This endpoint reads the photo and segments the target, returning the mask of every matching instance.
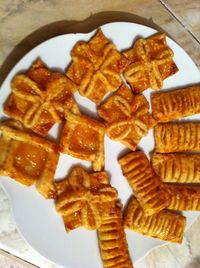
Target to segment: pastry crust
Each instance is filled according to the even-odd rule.
[[[31,133],[25,132],[22,124],[18,121],[9,120],[4,123],[0,125],[0,129],[2,133],[0,141],[0,174],[3,175],[9,176],[15,180],[27,186],[29,186],[35,183],[37,190],[46,198],[53,198],[56,196],[56,192],[53,180],[59,156],[58,149],[54,143],[37,136]]]
[[[130,259],[128,251],[128,247],[124,230],[122,219],[121,205],[118,202],[117,204],[113,210],[108,214],[104,214],[103,220],[101,225],[98,230],[99,246],[100,244],[101,255],[103,262],[104,268],[133,268],[133,266]]]
[[[101,104],[98,108],[98,112],[100,116],[105,120],[107,128],[107,134],[111,139],[119,141],[126,146],[132,150],[135,150],[137,145],[143,136],[147,135],[150,128],[151,128],[157,123],[150,114],[149,111],[149,105],[145,97],[141,94],[133,94],[127,86],[123,84],[105,103]]]
[[[146,215],[143,210],[136,198],[132,197],[129,202],[124,215],[124,224],[125,228],[145,235],[171,242],[178,243],[182,243],[183,235],[186,223],[186,218],[183,216],[167,210],[164,210],[156,214],[149,216]]]
[[[81,41],[77,42],[73,49],[71,53],[72,57],[72,62],[66,72],[67,77],[69,77],[78,87],[79,93],[84,96],[88,98],[97,104],[99,104],[105,95],[109,92],[114,91],[119,88],[122,82],[120,75],[123,71],[127,65],[129,61],[121,54],[117,50],[114,44],[109,41],[105,36],[101,30],[99,29],[91,39],[87,42]]]
[[[35,133],[46,136],[51,127],[56,123],[61,122],[64,118],[66,110],[72,110],[78,112],[78,107],[73,98],[72,93],[76,88],[75,84],[64,75],[60,73],[53,73],[47,68],[41,60],[37,60],[25,74],[20,74],[15,76],[12,81],[11,84],[12,91],[4,106],[4,112],[13,118],[18,120],[23,123],[24,127],[32,129]]]
[[[179,152],[182,151],[200,151],[200,123],[195,123],[189,122],[191,123],[171,123],[159,124],[155,126],[155,134],[154,132],[155,140],[155,151],[161,153]]]
[[[147,215],[151,215],[156,213],[167,207],[169,202],[168,198],[168,194],[163,190],[163,184],[160,179],[153,170],[147,158],[144,153],[140,151],[136,151],[128,154],[121,158],[119,161],[124,175],[128,181],[131,187],[138,199],[144,211]]]
[[[172,184],[166,184],[165,187],[165,189],[168,193],[170,197],[170,202],[168,208],[168,209],[177,210],[196,211],[200,211],[200,187],[193,187],[183,186]]]
[[[163,85],[163,80],[172,75],[176,73],[179,70],[173,60],[174,51],[167,46],[166,37],[165,33],[160,33],[146,39],[139,39],[136,41],[131,49],[129,49],[122,54],[129,59],[131,63],[124,71],[124,75],[126,79],[131,86],[134,92],[138,93],[143,91],[148,88],[151,88],[157,90],[161,89]]]
[[[82,115],[76,115],[70,112],[66,113],[66,122],[63,129],[61,136],[60,143],[60,152],[68,154],[74,157],[89,161],[91,161],[93,166],[94,171],[99,171],[103,169],[104,165],[104,145],[105,125],[89,117]]]
[[[200,86],[195,86],[193,87],[189,87],[184,89],[180,89],[163,93],[159,93],[153,94],[151,98],[152,104],[152,110],[154,118],[159,122],[166,122],[183,117],[189,116],[195,114],[200,113]]]
[[[56,207],[57,212],[63,216],[65,227],[67,232],[74,229],[82,226],[90,230],[95,230],[101,225],[102,221],[102,215],[105,211],[109,211],[111,207],[115,206],[115,202],[117,198],[117,191],[109,184],[109,180],[106,172],[100,172],[88,174],[83,168],[79,167],[75,167],[66,179],[56,183],[57,192]]]
[[[154,169],[158,176],[160,176],[161,180],[164,182],[187,183],[200,183],[200,155],[198,154],[166,154],[152,153],[151,156],[152,165]]]

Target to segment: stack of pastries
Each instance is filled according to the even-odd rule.
[[[56,211],[61,215],[67,232],[82,226],[89,230],[97,230],[100,249],[104,267],[115,268],[133,267],[129,254],[124,228],[146,235],[172,242],[181,243],[186,223],[186,218],[174,210],[200,210],[200,158],[198,154],[200,150],[200,123],[190,122],[170,122],[183,117],[200,113],[200,85],[172,91],[152,94],[152,115],[149,110],[149,104],[142,92],[149,88],[157,90],[162,89],[164,79],[176,73],[178,68],[173,60],[173,52],[167,45],[165,34],[158,34],[146,39],[138,39],[131,48],[123,52],[119,52],[114,44],[99,29],[88,42],[80,41],[76,43],[71,52],[72,60],[65,74],[50,70],[41,59],[37,59],[26,73],[16,75],[11,82],[11,93],[4,106],[4,112],[12,118],[0,124],[1,133],[0,144],[0,173],[28,186],[35,184],[37,190],[46,198],[54,198]],[[118,199],[118,194],[116,189],[112,187],[107,173],[104,169],[104,138],[105,134],[129,148],[131,152],[119,159],[122,171],[134,193],[127,205],[122,216],[122,205]],[[80,166],[73,167],[66,179],[58,182],[53,181],[60,153],[91,162],[93,171],[88,173],[85,169]],[[73,95],[76,91],[96,104],[101,121],[92,118],[81,113]],[[151,162],[142,151],[136,149],[140,141],[154,126],[155,150],[151,155]],[[60,137],[59,144],[49,141],[46,137],[50,129],[56,122],[64,125]],[[110,93],[109,97],[105,98],[106,93]],[[189,186],[194,183],[198,186]]]

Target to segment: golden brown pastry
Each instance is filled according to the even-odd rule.
[[[104,214],[103,220],[101,225],[98,229],[99,247],[100,245],[101,255],[103,262],[104,268],[133,268],[129,255],[128,251],[128,247],[124,230],[122,219],[121,204],[117,203],[114,209],[108,214]]]
[[[180,243],[182,242],[183,236],[184,231],[186,223],[186,218],[183,216],[167,210],[160,211],[159,213],[149,216],[145,214],[137,199],[133,196],[130,200],[124,214],[124,228],[149,236],[171,242]]]
[[[159,124],[155,126],[155,134],[154,132],[155,140],[155,151],[161,153],[179,152],[182,151],[200,151],[200,123],[184,122],[186,123],[171,123]]]
[[[163,190],[163,184],[160,179],[153,170],[147,158],[144,153],[140,151],[135,151],[137,152],[132,152],[126,155],[119,160],[122,170],[124,176],[125,176],[138,199],[144,211],[147,215],[151,215],[156,213],[167,207],[169,202],[168,198],[168,194]]]
[[[122,82],[120,75],[128,64],[128,60],[121,54],[117,51],[116,46],[108,40],[100,29],[99,29],[91,39],[87,42],[81,41],[77,42],[73,49],[71,53],[72,57],[72,62],[67,70],[66,74],[78,87],[79,93],[84,96],[96,103],[100,103],[106,93],[117,90]]]
[[[159,122],[166,122],[183,117],[189,116],[195,114],[200,113],[200,86],[192,86],[194,87],[189,87],[184,89],[180,89],[163,93],[159,93],[153,94],[151,99],[152,103],[152,107],[153,117]]]
[[[65,227],[67,232],[81,226],[91,230],[97,229],[101,225],[102,221],[102,213],[108,211],[115,206],[115,202],[117,198],[117,192],[109,183],[108,177],[106,172],[100,172],[88,174],[82,167],[75,167],[70,173],[66,179],[56,183],[57,193],[56,206],[57,212],[63,216]]]
[[[94,171],[100,171],[104,166],[104,142],[105,128],[103,124],[89,117],[82,115],[76,115],[70,112],[66,113],[66,122],[63,129],[60,142],[60,151],[64,153],[68,154],[74,157],[89,161],[91,161],[93,166]]]
[[[163,32],[162,34],[157,34],[146,39],[141,38],[136,41],[131,49],[129,49],[123,53],[130,61],[132,63],[124,70],[124,75],[126,79],[131,86],[134,92],[138,93],[143,91],[148,88],[151,88],[157,90],[161,89],[163,85],[163,80],[172,75],[176,73],[179,70],[173,60],[173,51],[167,45],[166,36]]]
[[[4,112],[10,116],[22,122],[25,127],[31,129],[39,135],[46,136],[48,132],[54,123],[59,123],[64,119],[65,111],[68,110],[78,111],[78,107],[73,98],[72,93],[76,88],[75,84],[64,75],[60,73],[52,73],[44,64],[41,60],[37,60],[25,74],[16,75],[13,79],[11,83],[12,92],[5,104],[4,108]]]
[[[200,183],[200,155],[198,154],[176,154],[178,153],[170,154],[161,154],[153,152],[151,155],[152,166],[157,174],[161,179],[164,182],[188,183]]]
[[[106,102],[98,107],[98,112],[100,116],[106,121],[107,129],[107,134],[111,139],[119,141],[128,147],[132,150],[135,150],[137,145],[142,137],[146,135],[150,129],[155,125],[155,121],[149,112],[149,105],[145,97],[141,94],[133,94],[129,88],[123,84]]]
[[[166,190],[169,195],[169,197],[170,203],[169,201],[168,209],[176,210],[180,210],[199,211],[200,209],[200,187],[184,186],[173,184],[165,184],[165,192]]]
[[[4,175],[9,176],[13,179],[25,185],[29,186],[35,183],[38,191],[46,198],[54,198],[56,195],[56,190],[53,181],[54,175],[56,168],[59,156],[58,149],[54,143],[37,136],[31,133],[25,132],[23,126],[19,121],[10,120],[0,125],[0,129],[2,133],[0,140],[0,175]]]

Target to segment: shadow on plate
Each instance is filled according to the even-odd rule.
[[[64,34],[71,33],[87,33],[104,24],[112,22],[123,21],[128,22],[132,22],[145,25],[156,29],[161,32],[165,31],[157,25],[151,20],[148,20],[142,17],[129,13],[125,12],[111,11],[103,12],[94,14],[82,21],[74,21],[76,20],[70,21],[64,20],[51,23],[44,26],[40,28],[33,32],[22,40],[10,53],[6,59],[3,63],[0,69],[1,76],[0,79],[0,86],[10,71],[21,58],[28,52],[39,44],[53,37]]]
[[[200,257],[195,257],[197,258],[194,258],[192,262],[188,263],[185,267],[186,268],[196,268],[200,267]]]

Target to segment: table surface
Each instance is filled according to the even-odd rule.
[[[152,27],[165,32],[175,40],[185,49],[196,64],[200,68],[200,0],[163,0],[159,1],[155,0],[89,0],[62,0],[58,1],[54,0],[0,0],[0,85],[10,70],[21,57],[38,44],[54,36],[70,32],[88,32],[104,23],[116,21],[127,21],[139,23]],[[0,267],[25,268],[38,266],[44,268],[56,268],[57,266],[41,256],[30,247],[19,234],[17,230],[13,219],[11,215],[7,197],[0,187]],[[200,267],[200,241],[199,237],[200,221],[200,216],[186,233],[182,245],[170,244],[153,250],[145,257],[135,264],[135,268],[196,268]]]

